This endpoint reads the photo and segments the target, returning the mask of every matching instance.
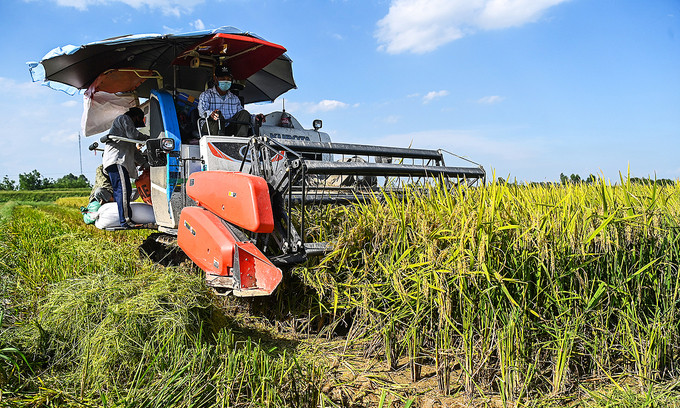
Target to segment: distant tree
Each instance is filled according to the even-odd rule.
[[[592,174],[590,174],[586,180],[586,183],[591,184],[595,184],[597,180],[596,176],[595,176]]]
[[[69,188],[86,188],[91,187],[89,181],[84,175],[76,176],[70,173],[58,179],[53,183],[51,187],[56,188],[68,189]]]
[[[570,179],[572,184],[578,184],[582,182],[580,175],[576,174],[571,174]]]
[[[28,173],[23,173],[19,175],[19,190],[35,190],[42,189],[48,186],[49,182],[48,180],[44,180],[41,175],[37,170],[33,170],[32,172]]]
[[[16,185],[15,181],[11,179],[6,175],[5,175],[3,179],[0,183],[0,190],[14,190],[16,189]]]
[[[555,182],[549,181],[543,181],[539,182],[530,182],[526,185],[531,186],[549,187],[553,187],[558,185],[560,184]]]
[[[504,178],[500,177],[497,177],[497,184],[501,185],[506,183]]]
[[[564,173],[560,173],[560,183],[563,185],[567,185],[565,184],[569,183],[569,179]]]
[[[662,186],[671,186],[675,185],[675,180],[667,179],[659,179],[643,178],[631,177],[629,180],[631,184],[641,184],[652,185],[654,184]]]
[[[92,186],[89,181],[85,175],[82,174],[78,176],[77,186],[79,187],[88,188],[92,187]]]

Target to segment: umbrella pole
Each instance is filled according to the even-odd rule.
[[[177,82],[178,70],[178,66],[174,66],[173,73],[173,99],[176,100],[177,100],[177,94],[178,96],[177,89]]]
[[[178,72],[179,68],[176,64],[173,67],[173,100],[177,101],[178,91],[177,93],[177,88]],[[177,46],[175,43],[173,47],[174,51],[174,56],[173,61],[176,57],[177,58],[178,53],[177,50]]]

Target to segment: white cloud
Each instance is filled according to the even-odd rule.
[[[78,138],[78,133],[73,131],[72,129],[59,129],[47,134],[41,135],[40,141],[46,144],[55,145],[69,144],[73,142],[77,142]]]
[[[125,4],[136,9],[147,7],[150,9],[160,10],[164,15],[179,17],[183,14],[191,12],[196,5],[204,3],[206,0],[53,0],[58,6],[72,7],[82,11],[86,10],[91,6],[98,6],[119,3]]]
[[[538,20],[541,16],[543,11],[567,0],[489,0],[479,16],[479,24],[480,28],[488,30],[493,29],[499,29],[518,26]]]
[[[388,14],[382,19],[378,21],[375,36],[379,43],[378,49],[393,54],[408,52],[419,54],[430,52],[443,45],[479,30],[501,29],[518,26],[538,20],[546,9],[568,0],[392,0]]]
[[[481,98],[477,100],[478,103],[483,104],[495,104],[500,102],[504,100],[505,98],[500,96],[494,95],[492,96],[486,96]]]
[[[440,98],[448,95],[450,93],[449,92],[445,90],[441,90],[439,91],[432,91],[427,93],[423,98],[423,103],[426,104],[431,102],[432,100]]]
[[[178,7],[172,7],[168,5],[164,5],[166,6],[161,7],[163,14],[170,16],[173,16],[179,18],[181,15],[183,10],[182,10]]]
[[[286,110],[293,112],[303,112],[308,113],[327,112],[332,111],[340,109],[344,109],[351,106],[354,107],[360,106],[357,104],[353,105],[343,102],[335,100],[323,100],[317,103],[307,102],[286,102]]]
[[[205,29],[205,25],[201,19],[198,19],[192,23],[190,24],[197,30],[203,30]]]
[[[319,103],[312,107],[311,112],[318,112],[320,111],[325,112],[348,107],[349,105],[346,103],[335,100],[323,100],[319,102]]]
[[[82,97],[78,95],[72,97],[29,81],[22,82],[0,77],[0,111],[4,112],[3,131],[12,136],[3,139],[0,157],[3,173],[16,180],[19,174],[36,169],[43,175],[55,178],[71,172],[75,174],[79,173],[78,134],[82,112]],[[82,140],[84,170],[87,175],[101,162],[101,156],[95,157],[86,148],[93,140]]]
[[[184,30],[181,28],[176,28],[165,25],[163,25],[163,32],[166,33],[175,34],[180,33]]]
[[[88,5],[102,4],[100,2],[92,0],[56,0],[56,4],[60,6],[73,7],[81,11],[86,10]]]
[[[398,123],[401,119],[401,117],[397,115],[389,115],[383,119],[384,122],[388,124],[394,124]]]
[[[10,95],[14,95],[14,98],[21,97],[19,98],[28,97],[36,97],[36,89],[42,88],[38,84],[31,82],[17,82],[11,79],[0,77],[0,91],[4,94]]]

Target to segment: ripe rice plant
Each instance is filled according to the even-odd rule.
[[[319,263],[296,269],[296,273],[316,290],[327,311],[336,317],[351,316],[354,323],[348,339],[360,341],[394,368],[400,357],[415,365],[424,360],[436,364],[440,390],[447,394],[456,381],[468,395],[499,394],[507,404],[544,396],[557,396],[574,391],[584,384],[608,382],[617,385],[633,377],[642,388],[677,376],[680,327],[678,323],[680,240],[677,221],[680,216],[679,188],[631,184],[624,179],[619,186],[600,181],[597,185],[521,186],[495,183],[481,188],[458,187],[453,193],[435,186],[424,192],[414,190],[401,199],[387,193],[358,206],[342,210],[343,227],[335,230],[336,248]],[[333,225],[328,220],[318,219],[316,224]]]

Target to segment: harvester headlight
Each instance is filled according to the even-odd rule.
[[[315,119],[313,122],[313,126],[314,130],[318,131],[318,130],[322,128],[322,120],[318,119]]]
[[[161,141],[161,149],[164,151],[169,152],[175,150],[175,142],[173,139],[169,138],[163,138]]]

